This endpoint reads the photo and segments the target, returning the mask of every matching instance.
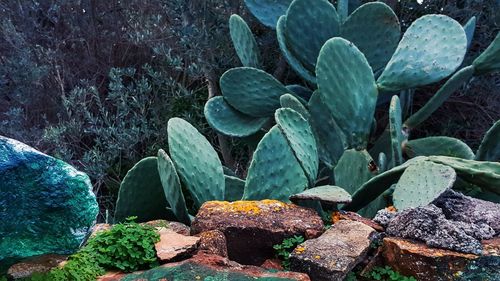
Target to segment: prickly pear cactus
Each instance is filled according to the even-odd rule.
[[[500,33],[498,33],[494,40],[484,52],[478,57],[474,60],[472,65],[475,67],[477,74],[482,74],[490,72],[499,71],[500,69]]]
[[[308,184],[308,180],[300,164],[296,158],[292,149],[288,143],[287,139],[278,126],[274,126],[262,139],[259,143],[254,153],[252,161],[249,168],[243,198],[243,200],[251,200],[274,199],[288,201],[289,195],[299,193],[307,188]]]
[[[262,118],[250,116],[240,112],[228,104],[222,96],[217,96],[208,100],[204,108],[204,115],[209,125],[218,132],[225,135],[235,137],[244,137],[252,135],[259,131],[270,119],[265,117]]]
[[[451,188],[455,182],[457,176],[455,170],[450,167],[428,161],[421,161],[408,166],[397,183],[393,195],[394,206],[398,211],[427,205],[433,201],[445,191]]]
[[[474,36],[476,25],[476,18],[477,17],[473,16],[466,22],[463,27],[467,37],[467,48],[468,50],[472,42],[472,40]]]
[[[306,103],[307,103],[312,95],[313,91],[308,88],[305,87],[297,84],[293,84],[291,85],[287,85],[286,87],[289,91],[291,93],[298,99],[302,101],[302,100]]]
[[[366,148],[373,118],[378,94],[372,70],[363,54],[350,42],[341,38],[332,38],[325,43],[319,55],[316,69],[318,88],[336,123],[342,131],[350,148],[362,149]]]
[[[263,24],[274,29],[280,16],[285,14],[292,0],[245,0],[245,4],[254,16]]]
[[[341,187],[351,194],[355,193],[358,188],[377,174],[377,166],[366,150],[360,151],[352,149],[345,151],[334,169],[335,184]]]
[[[280,103],[282,108],[289,108],[294,110],[300,114],[307,120],[309,119],[309,113],[307,109],[305,107],[297,98],[290,94],[285,94],[280,97]]]
[[[242,197],[244,192],[245,185],[245,181],[238,178],[239,177],[224,175],[225,181],[225,195],[224,200],[227,201],[236,201],[241,200]]]
[[[398,96],[394,95],[391,100],[389,111],[389,129],[391,137],[392,162],[395,167],[403,163],[402,150],[402,143],[404,138],[402,132],[402,115],[400,103]]]
[[[284,85],[283,85],[271,75],[261,70],[248,67],[232,68],[225,72],[220,79],[220,86],[225,100],[232,106],[239,111],[248,115],[256,117],[269,117],[273,116],[275,110],[280,107],[280,96],[289,92]]]
[[[404,35],[391,59],[377,81],[379,89],[383,91],[397,91],[420,86],[436,82],[452,74],[462,63],[467,47],[467,38],[464,30],[460,24],[454,20],[444,15],[426,15],[413,22]]]
[[[493,125],[486,133],[484,137],[476,154],[476,160],[485,161],[500,162],[500,119],[493,124]]]
[[[257,43],[250,29],[244,20],[240,16],[236,15],[231,15],[229,22],[229,26],[230,34],[234,47],[239,58],[243,66],[249,67],[260,68],[260,55]]]
[[[168,217],[168,213],[166,209],[168,206],[160,179],[157,166],[157,157],[148,157],[141,160],[131,168],[123,179],[119,189],[114,218],[115,223],[122,222],[128,217],[133,216],[137,216],[137,222],[144,222],[159,219],[164,219]]]
[[[173,213],[179,221],[185,224],[190,225],[191,221],[186,205],[179,178],[176,171],[173,163],[168,155],[164,150],[160,149],[158,152],[158,157],[157,159],[158,163],[157,168],[165,196],[166,200],[169,204]]]
[[[181,180],[187,188],[193,199],[196,208],[199,208],[205,201],[218,200],[224,198],[224,181],[223,168],[216,152],[207,139],[201,134],[188,122],[180,118],[173,118],[168,121],[167,127],[169,150],[171,158],[175,165],[176,170]]]
[[[429,137],[412,140],[405,143],[404,150],[409,157],[438,155],[454,157],[466,159],[474,159],[475,156],[471,148],[466,144],[460,140],[454,138],[442,136],[437,136],[433,137]]]

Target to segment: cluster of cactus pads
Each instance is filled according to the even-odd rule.
[[[116,216],[133,215],[132,208],[141,193],[147,192],[139,201],[147,201],[150,215],[152,208],[160,212],[166,211],[167,203],[178,220],[188,223],[190,219],[183,192],[188,192],[195,210],[207,200],[271,199],[288,200],[289,196],[314,187],[319,181],[319,174],[328,176],[329,183],[339,186],[352,195],[352,202],[345,205],[345,209],[358,211],[368,216],[387,205],[386,198],[391,198],[397,210],[428,204],[448,188],[474,192],[491,200],[500,199],[500,120],[488,131],[476,154],[461,140],[441,136],[409,140],[409,132],[428,118],[454,92],[474,76],[500,70],[500,34],[496,37],[489,47],[468,66],[461,66],[474,32],[476,19],[472,18],[463,26],[445,15],[426,15],[414,21],[402,36],[398,19],[390,7],[380,2],[366,3],[348,15],[347,0],[338,0],[336,9],[328,0],[244,0],[248,8],[263,24],[276,30],[277,39],[283,56],[291,67],[304,80],[304,85],[285,85],[264,70],[257,43],[249,27],[241,17],[234,15],[229,19],[230,33],[237,54],[243,66],[227,70],[220,79],[220,87],[223,95],[212,98],[205,105],[204,114],[211,128],[224,135],[243,138],[265,134],[257,145],[245,181],[225,171],[216,153],[205,138],[185,121],[174,117],[168,124],[169,154],[161,150],[157,157],[145,158],[131,170],[122,183]],[[451,76],[425,106],[405,119],[405,110],[411,89],[440,81]],[[383,134],[374,139],[375,109],[389,99],[389,122]],[[150,170],[140,175],[138,170],[157,165],[157,172]],[[165,196],[163,203],[159,203],[161,190]],[[137,185],[142,182],[142,191]]]

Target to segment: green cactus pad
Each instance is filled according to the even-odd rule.
[[[237,177],[236,173],[231,169],[225,166],[223,166],[223,171],[224,175],[235,177]]]
[[[319,163],[317,146],[315,138],[313,134],[312,129],[308,122],[301,114],[290,108],[281,108],[276,111],[275,118],[277,124],[285,136],[297,159],[301,165],[306,175],[309,180],[310,186],[313,186],[317,176]]]
[[[281,131],[278,126],[274,126],[262,139],[255,150],[252,161],[249,168],[243,198],[243,200],[251,200],[274,199],[284,201],[288,201],[288,196],[291,194],[299,193],[306,189],[308,185],[308,180],[285,136]]]
[[[372,178],[368,181],[363,184],[352,196],[352,202],[349,204],[343,207],[344,210],[357,211],[361,209],[369,204],[391,187],[391,185],[395,184],[399,179],[407,167],[413,163],[421,161],[425,161],[429,158],[425,157],[417,157],[407,161],[401,165],[395,167],[376,176]]]
[[[173,162],[164,150],[160,149],[158,152],[158,156],[157,161],[158,161],[157,168],[163,189],[166,200],[169,204],[173,213],[174,213],[178,220],[179,221],[185,224],[190,225],[191,221],[186,205],[179,178],[175,169]]]
[[[469,183],[474,184],[484,189],[497,194],[500,194],[500,162],[493,162],[477,161],[444,156],[429,156],[428,159],[433,162],[449,166],[453,168],[457,173],[459,177]]]
[[[385,172],[386,171],[388,167],[388,163],[386,154],[380,151],[378,159],[378,163],[379,173]]]
[[[391,137],[392,163],[395,167],[403,163],[402,150],[403,135],[402,132],[402,115],[400,103],[398,96],[394,95],[391,100],[389,111],[389,129]]]
[[[157,166],[157,157],[148,157],[141,160],[131,168],[123,179],[119,190],[114,219],[115,223],[123,222],[128,217],[133,216],[137,216],[137,222],[145,222],[157,219],[165,219],[168,215],[167,210],[168,204],[164,193]]]
[[[297,97],[302,99],[307,102],[310,98],[313,92],[312,90],[303,86],[295,84],[291,85],[287,85],[286,87],[290,93],[292,93]]]
[[[311,83],[316,84],[316,79],[315,74],[311,71],[305,68],[304,66],[289,48],[285,32],[286,32],[286,16],[281,16],[279,19],[276,30],[277,38],[279,45],[281,51],[288,63],[294,71],[307,81]]]
[[[376,175],[378,171],[375,163],[366,150],[360,151],[352,149],[345,151],[340,159],[334,169],[335,184],[341,187],[351,194],[355,193],[360,186]]]
[[[472,63],[476,70],[476,74],[482,74],[490,72],[499,71],[500,69],[500,33],[498,33],[494,40],[484,52],[478,57]]]
[[[468,66],[456,72],[438,91],[424,106],[406,120],[404,126],[411,129],[414,128],[423,122],[445,102],[449,97],[465,83],[467,83],[473,75],[475,70],[473,66]]]
[[[318,58],[318,62],[316,71],[318,84],[318,88],[335,121],[346,137],[349,147],[358,149],[362,149],[366,148],[373,118],[378,94],[373,74],[371,69],[363,54],[350,42],[341,38],[332,38],[326,42],[322,49]]]
[[[260,68],[260,55],[257,43],[250,29],[244,20],[239,16],[234,14],[230,16],[229,25],[230,34],[234,47],[239,58],[243,66],[251,67]]]
[[[309,101],[308,105],[310,116],[309,120],[316,137],[320,159],[326,164],[331,167],[335,166],[339,159],[342,155],[346,147],[345,141],[345,137],[336,123],[330,110],[319,91],[315,91]]]
[[[487,131],[482,141],[476,154],[476,160],[485,161],[500,162],[500,120],[496,121],[492,127]]]
[[[235,137],[245,137],[257,133],[269,120],[269,118],[260,118],[247,115],[238,111],[229,105],[222,96],[217,96],[208,100],[205,105],[204,112],[205,117],[209,125],[218,132],[225,135]]]
[[[271,75],[259,69],[247,67],[240,67],[231,69],[225,72],[220,79],[220,86],[225,99],[229,104],[239,111],[248,115],[256,117],[269,117],[273,116],[275,110],[279,108],[280,104],[279,100],[280,96],[289,92],[284,85],[283,85]]]
[[[443,15],[426,15],[413,22],[411,26],[407,29],[394,54],[379,78],[377,82],[380,90],[385,91],[397,91],[437,82],[453,73],[462,63],[466,51],[467,39],[465,33],[461,25],[453,19]]]
[[[290,108],[294,110],[300,114],[304,118],[309,121],[309,113],[307,109],[305,107],[297,98],[290,94],[285,94],[280,97],[280,103],[282,108]]]
[[[175,165],[176,170],[181,180],[192,196],[196,208],[199,208],[204,202],[214,200],[220,200],[224,198],[224,183],[223,168],[216,152],[207,139],[201,134],[188,122],[180,118],[173,118],[168,121],[167,127],[169,150],[171,158]]]
[[[411,140],[405,143],[404,150],[409,157],[438,155],[454,157],[466,159],[474,159],[475,155],[469,146],[460,140],[459,139],[443,136],[437,136],[433,137],[429,137]]]
[[[349,11],[349,0],[338,0],[337,3],[337,10],[339,18],[340,23],[344,23],[348,17]]]
[[[428,161],[421,161],[408,166],[400,178],[395,188],[393,195],[393,199],[394,207],[399,211],[400,211],[410,208],[414,208],[427,205],[433,201],[445,191],[451,188],[455,182],[456,178],[456,174],[454,169],[450,167]]]
[[[391,8],[382,2],[370,2],[361,6],[350,15],[342,27],[341,37],[353,43],[365,55],[367,60],[372,68],[374,72],[384,67],[390,59],[397,47],[401,35],[401,31],[398,19]]]
[[[472,16],[463,27],[467,37],[467,48],[468,50],[472,42],[474,36],[476,25],[476,17],[474,16]]]
[[[280,16],[285,14],[292,0],[245,0],[245,4],[252,14],[263,24],[269,27],[274,29]]]
[[[314,72],[319,52],[324,44],[327,40],[340,34],[340,24],[337,12],[334,6],[326,0],[294,0],[290,5],[286,17],[286,37],[290,48],[307,69]]]
[[[227,201],[236,201],[241,200],[242,197],[244,192],[245,185],[245,181],[238,178],[239,177],[224,175],[225,181],[225,195],[224,200]]]

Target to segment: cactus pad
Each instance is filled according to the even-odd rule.
[[[367,60],[372,68],[374,72],[384,67],[390,59],[398,44],[401,35],[401,31],[398,18],[389,6],[381,2],[370,2],[361,6],[350,15],[342,27],[341,37],[353,43],[365,55]]]
[[[409,141],[405,144],[404,149],[405,152],[409,157],[437,155],[454,157],[466,159],[474,159],[474,154],[470,147],[459,139],[449,137],[441,136],[436,136],[434,137],[429,137],[412,140]]]
[[[241,200],[242,197],[244,192],[245,185],[245,181],[238,178],[239,177],[224,175],[225,181],[225,195],[224,200],[227,201],[236,201]]]
[[[269,117],[273,116],[275,110],[280,107],[279,97],[289,91],[283,85],[271,75],[259,69],[247,67],[240,67],[231,69],[225,72],[220,79],[220,86],[225,99],[231,106],[245,114],[256,117]]]
[[[159,175],[165,196],[166,200],[169,204],[173,213],[179,221],[185,224],[190,225],[191,221],[186,205],[179,178],[176,171],[173,163],[170,158],[164,150],[160,149],[158,152],[158,163],[157,167]]]
[[[304,119],[308,120],[309,118],[309,113],[307,109],[305,107],[297,98],[290,94],[285,94],[280,97],[280,103],[282,108],[289,108],[294,110],[300,114],[301,114]]]
[[[379,78],[378,83],[379,89],[383,91],[397,91],[437,82],[453,73],[462,63],[466,51],[467,39],[465,33],[462,27],[459,23],[447,16],[441,15],[426,15],[413,22],[411,26],[407,29],[394,54]]]
[[[366,150],[360,151],[352,149],[345,151],[340,159],[334,169],[335,184],[341,187],[351,194],[355,193],[358,188],[374,176],[375,176],[378,170],[376,164]]]
[[[485,161],[500,162],[500,119],[493,124],[493,125],[486,133],[482,141],[476,154],[476,160]]]
[[[414,208],[427,205],[433,201],[445,191],[451,188],[455,182],[456,178],[456,174],[453,168],[444,165],[438,164],[428,161],[421,161],[408,166],[402,175],[397,184],[394,191],[393,196],[394,207],[399,211],[400,211],[410,208]]]
[[[216,96],[207,101],[205,105],[204,112],[205,117],[209,125],[218,132],[225,135],[235,137],[242,137],[249,136],[259,131],[269,120],[269,118],[260,118],[247,115],[236,110],[227,103],[222,96]]]
[[[399,165],[403,163],[402,150],[403,135],[402,132],[402,115],[400,103],[398,96],[394,95],[391,100],[389,111],[389,129],[391,137],[392,162],[394,166]]]
[[[184,120],[179,118],[173,118],[168,121],[167,127],[169,150],[171,158],[175,165],[176,170],[181,180],[192,196],[196,208],[199,208],[204,202],[214,200],[220,200],[224,198],[224,183],[223,168],[216,152],[205,137],[196,130],[191,124]]]
[[[335,121],[346,137],[348,145],[352,148],[362,149],[366,148],[373,118],[378,94],[373,74],[371,69],[363,54],[350,42],[341,38],[332,38],[325,43],[320,53],[316,70],[318,86],[320,92]]]
[[[473,61],[473,66],[475,67],[477,74],[481,74],[490,72],[499,71],[500,69],[500,33],[498,33],[494,40],[484,52],[478,57]]]
[[[340,24],[337,12],[334,6],[326,0],[294,0],[290,5],[286,15],[286,35],[287,41],[291,50],[299,59],[307,69],[314,71],[318,56],[321,48],[327,40],[340,34]]]
[[[137,216],[137,222],[144,222],[159,219],[165,219],[168,214],[166,209],[168,206],[160,179],[157,166],[157,157],[148,157],[141,160],[131,168],[123,179],[119,190],[114,219],[115,223],[122,222],[128,217],[133,216]]]
[[[229,22],[229,26],[230,34],[234,47],[239,58],[243,66],[251,67],[260,68],[260,55],[257,43],[250,29],[244,20],[240,16],[236,15],[231,15]]]
[[[467,48],[468,50],[472,42],[472,40],[474,36],[476,25],[476,17],[474,16],[472,16],[463,27],[467,37]]]
[[[274,199],[284,201],[288,201],[288,195],[302,192],[308,185],[308,180],[303,170],[295,156],[284,135],[281,131],[278,126],[274,126],[262,139],[259,143],[254,153],[252,161],[249,168],[243,198],[243,200],[251,200]]]
[[[280,16],[285,14],[292,0],[244,0],[247,7],[256,18],[263,24],[269,27],[274,29],[278,20]]]
[[[302,99],[307,102],[310,98],[313,92],[313,91],[303,86],[295,84],[291,84],[293,85],[287,85],[286,87],[289,91],[289,92],[294,94],[297,97]]]
[[[276,110],[275,119],[277,124],[285,136],[297,159],[301,165],[306,175],[309,180],[310,186],[313,186],[317,176],[319,163],[316,141],[311,128],[307,120],[300,114],[292,109],[286,108]]]

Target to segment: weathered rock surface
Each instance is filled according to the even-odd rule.
[[[374,229],[360,222],[345,220],[341,220],[335,224],[321,236],[319,238],[308,240],[301,244],[290,255],[291,271],[303,272],[308,274],[313,281],[330,281],[343,280],[346,276],[360,261],[364,259],[369,249],[371,241],[371,236],[375,233]]]
[[[262,264],[265,260],[274,256],[273,245],[281,243],[285,239],[297,235],[303,235],[309,238],[317,237],[323,232],[324,224],[316,212],[311,209],[300,207],[292,204],[288,204],[273,200],[264,200],[260,201],[237,201],[233,202],[213,201],[204,203],[200,209],[191,226],[191,233],[196,234],[207,231],[216,230],[223,232],[227,241],[229,259],[245,264],[258,265]]]
[[[187,236],[179,234],[172,230],[166,228],[162,228],[158,232],[160,236],[160,241],[155,244],[155,248],[157,253],[158,258],[162,263],[179,260],[183,258],[187,258],[193,254],[197,248],[199,243],[200,237]]]
[[[224,233],[218,230],[214,230],[210,231],[206,231],[198,235],[200,237],[200,241],[198,251],[203,253],[216,255],[224,257],[228,257],[227,242]]]
[[[5,258],[9,260],[52,253],[57,254],[66,254],[71,253],[77,249],[95,220],[98,212],[98,206],[88,176],[64,162],[44,154],[18,141],[0,136],[0,265]]]
[[[493,230],[486,226],[486,230],[483,226],[478,226],[474,224],[465,224],[447,220],[441,210],[432,204],[430,205],[406,210],[398,214],[389,224],[386,230],[388,235],[397,237],[413,239],[423,241],[429,246],[453,250],[465,253],[480,254],[482,251],[481,239],[491,238],[493,234]]]
[[[53,268],[56,267],[67,259],[67,256],[61,255],[48,254],[29,258],[13,265],[9,268],[7,274],[9,278],[16,279],[26,278],[30,277],[33,273],[44,273],[49,271]]]
[[[317,201],[327,206],[337,207],[337,204],[342,203],[340,204],[350,203],[352,200],[351,195],[346,191],[340,187],[336,186],[328,185],[308,189],[298,194],[291,195],[290,200],[295,203],[302,201]]]
[[[332,223],[336,223],[340,220],[346,220],[357,221],[365,224],[371,227],[377,231],[382,232],[384,231],[384,229],[381,225],[370,219],[364,217],[354,212],[348,211],[337,211],[339,212],[334,212],[332,215]]]
[[[161,220],[155,220],[147,222],[141,223],[143,225],[147,225],[155,228],[159,231],[163,228],[165,228],[173,231],[177,233],[182,235],[189,236],[190,234],[190,228],[186,225],[182,223],[173,221]]]
[[[481,256],[470,254],[466,254],[448,250],[430,247],[423,243],[401,238],[388,237],[383,239],[382,256],[384,264],[391,266],[394,270],[404,275],[413,276],[418,280],[433,280],[437,281],[452,280],[500,280],[500,255],[500,237],[492,240],[483,241],[484,249]]]
[[[383,227],[386,228],[389,224],[398,214],[395,210],[390,210],[387,208],[386,208],[378,211],[373,219],[373,221],[377,223]]]
[[[121,280],[125,281],[138,280],[213,280],[255,281],[261,280],[272,281],[310,281],[309,277],[305,274],[293,272],[285,272],[267,271],[261,268],[253,266],[244,266],[219,256],[203,254],[197,254],[190,259],[177,263],[170,263],[147,271],[129,274],[110,273],[98,279],[100,281],[116,281]]]
[[[441,209],[448,220],[458,221],[470,224],[482,225],[486,225],[492,228],[495,232],[495,236],[500,235],[500,204],[495,203],[466,196],[461,193],[456,192],[452,190],[448,190],[432,203]]]

